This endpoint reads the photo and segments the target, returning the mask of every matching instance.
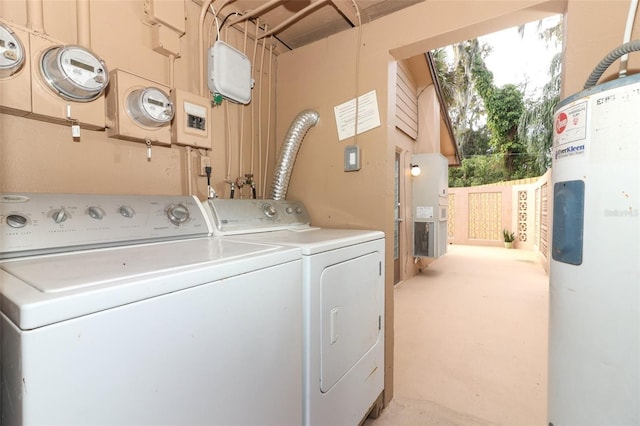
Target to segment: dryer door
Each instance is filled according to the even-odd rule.
[[[370,351],[381,337],[384,290],[384,279],[381,266],[382,256],[380,252],[373,252],[331,265],[324,269],[320,277],[321,351],[321,369],[320,386],[323,393],[327,392],[354,366]]]

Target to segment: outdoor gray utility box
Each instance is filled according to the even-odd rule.
[[[412,164],[418,165],[421,171],[420,175],[413,177],[413,225],[414,257],[422,257],[437,258],[446,253],[447,247],[448,192],[448,160],[440,154],[415,154],[412,159]]]

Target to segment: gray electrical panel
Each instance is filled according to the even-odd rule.
[[[419,166],[421,171],[420,175],[412,177],[413,187],[413,207],[414,257],[422,257],[437,258],[446,253],[447,243],[448,195],[448,160],[440,154],[415,154],[412,159],[412,164]]]

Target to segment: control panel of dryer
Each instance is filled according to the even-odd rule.
[[[271,231],[296,228],[297,227],[308,227],[310,223],[310,218],[307,211],[302,203],[298,201],[280,200],[229,199],[211,199],[206,201],[212,216],[213,233],[222,235],[266,231]]]
[[[202,206],[195,197],[183,196],[96,195],[64,194],[13,194],[0,194],[0,238],[2,242],[1,258],[69,251],[87,248],[103,247],[205,236],[210,233]]]

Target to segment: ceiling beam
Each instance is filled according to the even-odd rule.
[[[330,0],[333,4],[344,16],[350,23],[354,27],[358,26],[360,22],[359,16],[358,15],[360,10],[356,10],[355,6],[353,1],[349,0]]]

